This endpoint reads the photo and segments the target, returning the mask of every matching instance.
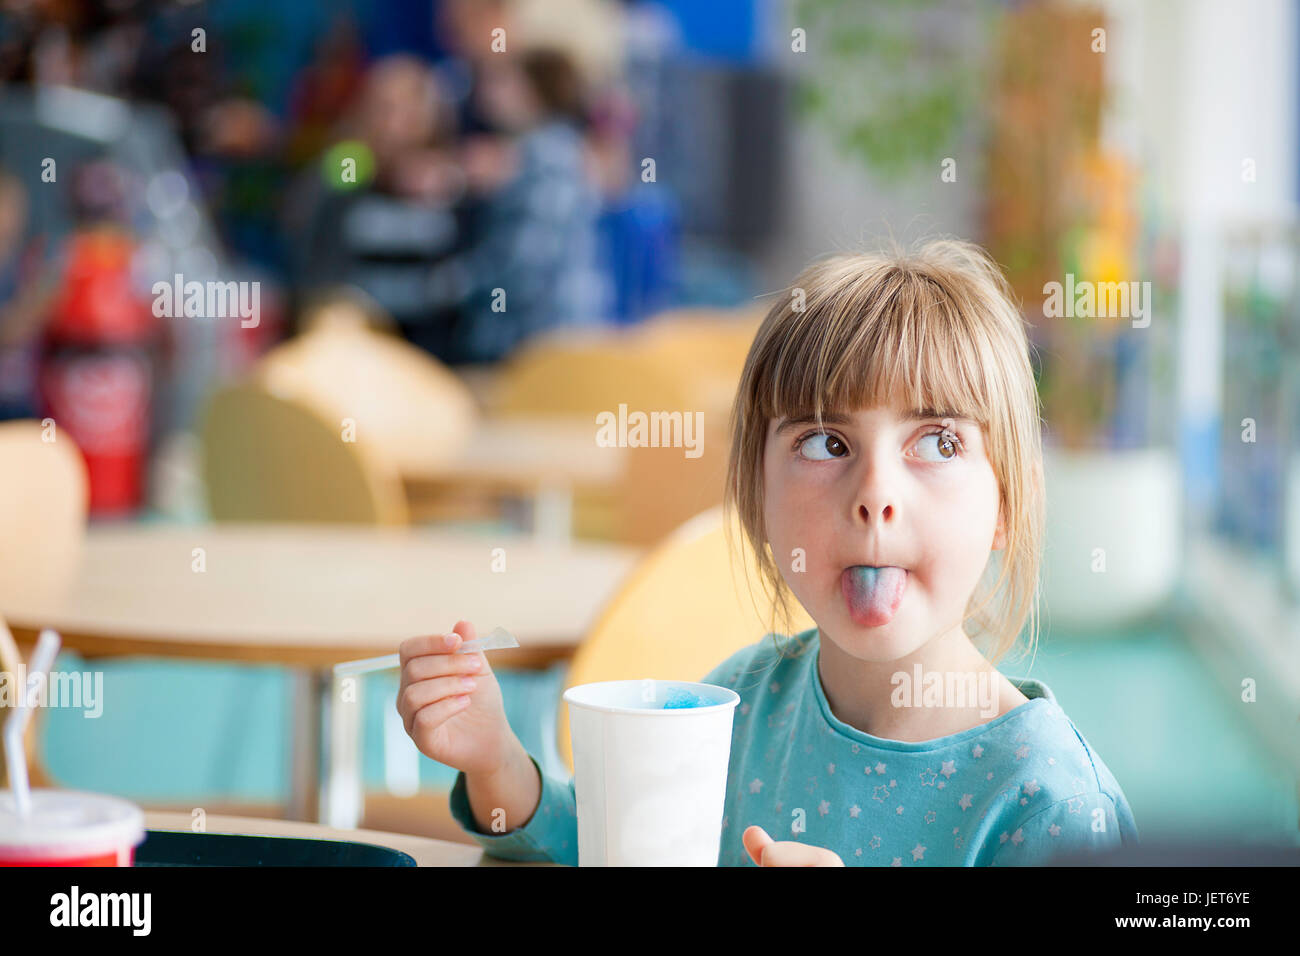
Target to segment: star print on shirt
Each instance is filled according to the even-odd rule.
[[[875,786],[873,793],[873,798],[882,804],[889,794],[888,788],[882,785]]]
[[[923,786],[933,786],[938,775],[930,768],[927,768],[919,774]]]
[[[964,794],[959,802],[959,805],[963,811],[969,809],[972,804],[972,795],[968,793]]]
[[[899,815],[903,814],[904,808],[901,804],[897,808],[896,813]]]
[[[902,863],[900,857],[894,857],[891,866],[897,867],[901,867]]]
[[[852,818],[857,818],[860,814],[860,807],[855,804],[850,808],[849,813]]]
[[[1018,828],[1012,836],[1011,841],[1014,845],[1019,846],[1024,840],[1023,829]]]
[[[925,815],[925,820],[927,824],[933,823],[936,819],[936,815],[935,811],[930,810]]]
[[[947,778],[950,778],[952,774],[956,772],[954,760],[943,761],[940,772]]]
[[[1074,798],[1070,798],[1068,802],[1068,812],[1077,814],[1082,806],[1082,800],[1076,797]]]
[[[926,847],[918,843],[916,847],[911,850],[911,852],[914,862],[922,859]]]
[[[750,793],[758,793],[761,789],[762,785],[762,781],[757,778],[750,783],[749,788]]]
[[[973,748],[972,753],[975,758],[981,757],[983,750],[982,745],[976,744]]]
[[[829,763],[827,769],[828,769],[828,773],[833,774],[835,771],[835,763]]]
[[[829,812],[830,806],[828,801],[822,800],[819,805],[819,814],[824,817]]]
[[[1030,751],[1028,744],[1022,744],[1015,752],[1016,759],[1023,759]]]
[[[878,762],[875,769],[878,775],[884,775],[886,771],[886,764]]]
[[[740,711],[742,715],[747,715],[749,712],[749,704],[746,702],[741,704]]]
[[[874,849],[878,849],[881,844],[881,841],[879,837],[874,834],[871,841],[869,841],[869,847],[874,850]]]
[[[862,849],[859,847],[860,848],[856,848],[855,852],[855,856],[861,857],[862,853]]]
[[[1024,785],[1024,791],[1029,797],[1033,797],[1037,793],[1040,788],[1035,778]]]
[[[1048,831],[1051,836],[1055,837],[1059,835],[1061,831],[1059,826],[1054,823],[1048,827]]]

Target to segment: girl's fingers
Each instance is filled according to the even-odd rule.
[[[459,640],[455,640],[448,634],[431,634],[409,638],[401,642],[399,646],[399,662],[404,668],[408,661],[427,655],[445,654],[452,650],[459,645]]]
[[[836,857],[833,861],[830,851],[794,841],[774,841],[761,827],[751,826],[745,830],[742,839],[747,851],[756,865],[771,867],[793,867],[827,865],[845,865]]]
[[[475,674],[482,673],[482,668],[477,655],[469,654],[434,654],[413,658],[403,669],[402,676],[408,684],[452,674]]]
[[[468,700],[460,697],[445,697],[433,703],[428,704],[418,710],[414,715],[408,732],[413,736],[430,732],[468,705]]]
[[[762,865],[762,857],[763,849],[774,842],[764,829],[755,825],[746,829],[742,835],[742,842],[756,865]]]
[[[409,733],[414,719],[421,709],[438,702],[458,696],[471,694],[475,688],[464,683],[465,677],[461,675],[450,675],[416,682],[409,685],[398,694],[398,712],[402,717]]]

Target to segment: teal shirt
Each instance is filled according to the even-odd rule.
[[[815,628],[785,640],[784,658],[772,636],[736,652],[702,680],[735,690],[742,700],[735,710],[719,866],[754,866],[741,841],[743,830],[758,824],[775,840],[797,841],[834,850],[847,866],[984,866],[1041,865],[1058,853],[1102,850],[1137,843],[1139,833],[1120,785],[1059,705],[1049,687],[1036,680],[1010,678],[1029,700],[989,722],[955,734],[923,742],[905,742],[871,736],[841,721],[831,712],[818,675],[819,635]],[[541,800],[530,820],[504,835],[478,832],[469,809],[463,773],[459,773],[449,798],[452,815],[490,855],[511,860],[579,863],[574,785],[543,774]]]

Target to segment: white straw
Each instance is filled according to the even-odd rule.
[[[29,817],[31,808],[25,750],[23,746],[23,735],[32,712],[27,705],[27,688],[24,684],[20,689],[15,708],[6,721],[4,729],[4,745],[6,766],[19,817]],[[53,630],[45,629],[41,633],[28,667],[28,679],[37,674],[46,676],[61,645],[60,635]]]
[[[339,663],[333,667],[334,676],[339,677],[392,668],[400,667],[400,654],[392,654],[382,656]],[[516,638],[503,628],[498,627],[484,637],[461,643],[453,653],[469,653],[520,646]]]

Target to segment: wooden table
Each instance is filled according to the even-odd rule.
[[[494,668],[545,668],[570,656],[638,557],[637,550],[607,545],[547,543],[519,534],[486,535],[347,526],[259,525],[93,525],[78,573],[68,589],[56,594],[0,593],[0,610],[20,643],[33,645],[42,627],[59,630],[64,647],[86,657],[147,656],[276,664],[296,669],[290,816],[354,828],[362,817],[359,759],[360,681],[352,681],[346,699],[330,668],[341,661],[392,653],[409,636],[449,631],[458,619],[470,620],[483,635],[499,624],[514,633],[522,647],[491,652]]]
[[[421,454],[421,446],[410,442],[398,464],[414,519],[421,519],[428,504],[449,490],[467,487],[496,494],[524,498],[533,502],[533,531],[540,540],[562,541],[571,538],[573,493],[579,489],[613,489],[622,478],[628,461],[627,448],[597,445],[597,426],[593,416],[590,420],[574,418],[536,418],[485,419],[475,427],[470,439],[452,462]]]
[[[360,829],[343,830],[304,822],[221,815],[208,815],[205,820],[205,832],[290,837],[323,840],[338,840],[378,845],[409,854],[419,866],[459,867],[464,866],[554,866],[559,864],[515,862],[488,856],[480,847],[412,835]],[[191,814],[182,812],[145,811],[145,827],[149,830],[191,832]]]

